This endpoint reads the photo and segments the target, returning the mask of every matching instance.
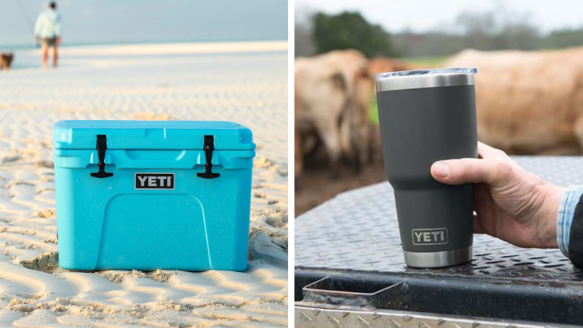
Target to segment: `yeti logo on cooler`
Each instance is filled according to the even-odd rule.
[[[430,229],[412,229],[413,245],[431,245],[448,244],[448,232],[447,228],[434,228]]]
[[[158,189],[173,190],[175,185],[174,177],[175,177],[173,173],[135,173],[135,189]]]

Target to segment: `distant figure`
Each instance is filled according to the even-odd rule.
[[[53,47],[53,67],[57,67],[57,58],[58,60],[57,47],[61,41],[61,19],[60,15],[56,10],[56,2],[51,2],[47,10],[43,11],[39,16],[36,23],[35,32],[35,38],[38,44],[42,39],[42,68],[47,69],[48,53],[49,46]]]
[[[11,63],[13,59],[13,54],[11,53],[0,53],[0,69],[1,69],[5,71],[9,70]]]

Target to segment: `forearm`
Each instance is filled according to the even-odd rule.
[[[55,26],[54,33],[55,33],[55,37],[60,38],[62,34],[62,24],[60,20],[59,18],[59,20]]]

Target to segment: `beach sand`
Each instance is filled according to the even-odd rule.
[[[33,327],[60,327],[64,326],[121,327],[149,326],[158,327],[246,327],[286,326],[288,298],[287,279],[288,208],[287,129],[287,53],[284,42],[245,44],[237,52],[237,45],[164,45],[63,48],[59,69],[40,71],[38,51],[17,52],[13,71],[0,72],[0,326]],[[162,271],[149,272],[127,271],[71,272],[59,268],[56,231],[55,192],[51,134],[53,122],[66,119],[207,120],[232,120],[251,128],[258,147],[253,169],[249,263],[247,272],[210,271],[206,272]]]

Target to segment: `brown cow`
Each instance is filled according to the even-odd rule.
[[[297,58],[295,64],[295,101],[296,145],[295,159],[296,177],[301,174],[303,159],[303,155],[316,144],[314,136],[322,142],[332,166],[335,171],[342,156],[352,159],[359,165],[364,164],[368,159],[368,144],[370,124],[368,120],[368,110],[373,84],[368,69],[368,61],[360,52],[353,50],[333,51],[333,52],[309,58]]]
[[[573,48],[568,50],[531,52],[511,51],[483,52],[471,50],[464,51],[447,61],[446,67],[477,67],[476,84],[479,140],[514,154],[581,154],[583,142],[583,60],[583,48]]]
[[[11,63],[13,59],[13,54],[11,53],[0,53],[0,68],[5,71],[8,71],[10,67]]]
[[[369,64],[369,68],[372,76],[379,73],[389,72],[410,70],[421,69],[427,68],[427,66],[416,64],[406,62],[390,58],[384,57],[377,57],[370,60]]]

